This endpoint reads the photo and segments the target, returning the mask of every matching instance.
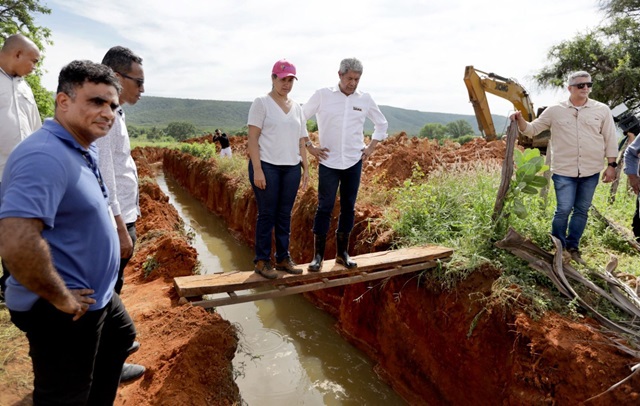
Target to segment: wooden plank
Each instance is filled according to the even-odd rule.
[[[236,271],[219,274],[196,275],[174,278],[174,286],[179,296],[188,297],[268,286],[287,285],[303,282],[309,282],[328,277],[334,277],[347,274],[354,274],[360,272],[373,272],[399,265],[404,265],[440,259],[447,260],[453,253],[453,249],[437,246],[422,246],[401,249],[397,250],[372,253],[351,257],[359,264],[356,269],[349,270],[331,260],[325,260],[322,272],[307,272],[308,263],[299,265],[304,270],[302,275],[293,275],[283,272],[279,272],[279,278],[271,280],[266,279],[252,271]]]
[[[257,300],[268,299],[317,290],[380,279],[423,270],[436,267],[439,262],[435,260],[422,263],[404,266],[395,267],[392,269],[368,273],[361,273],[351,276],[348,275],[329,280],[325,278],[319,281],[296,286],[286,286],[280,285],[267,291],[257,292],[251,292],[246,294],[227,297],[223,297],[191,302],[191,304],[207,308],[218,307],[226,305],[248,302]]]

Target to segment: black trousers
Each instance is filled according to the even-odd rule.
[[[10,311],[11,320],[18,328],[26,333],[29,343],[34,373],[34,388],[33,399],[34,405],[112,405],[115,399],[123,365],[136,335],[134,324],[117,294],[114,294],[112,299],[103,309],[88,312],[76,321],[72,321],[73,316],[60,311],[44,299],[37,300],[31,310],[24,312]]]
[[[131,256],[129,257],[120,259],[120,266],[117,280],[114,289],[117,294],[120,294],[123,287],[124,281],[124,270],[126,266],[131,258]],[[134,248],[137,238],[135,224],[135,222],[126,224],[127,230],[132,240]]]

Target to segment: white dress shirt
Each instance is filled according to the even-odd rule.
[[[335,169],[347,169],[356,164],[362,158],[362,151],[365,147],[363,130],[366,117],[370,119],[374,125],[373,139],[381,141],[387,137],[388,122],[370,95],[356,90],[353,94],[347,96],[337,87],[319,89],[314,93],[307,103],[302,106],[305,120],[316,114],[319,132],[320,148],[329,148],[328,157],[321,161],[322,165]]]
[[[99,149],[99,158],[98,165],[105,184],[109,191],[109,204],[114,216],[121,215],[125,224],[134,222],[140,214],[138,195],[138,178],[136,165],[131,155],[130,141],[125,122],[124,112],[120,106],[116,111],[116,116],[113,126],[106,136],[97,139],[95,143]]]
[[[42,123],[32,91],[28,83],[21,77],[11,77],[0,68],[0,181],[9,155],[15,146],[24,139],[42,126]]]

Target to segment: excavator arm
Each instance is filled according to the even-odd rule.
[[[510,101],[516,109],[520,111],[524,119],[530,122],[535,119],[534,106],[527,91],[517,81],[503,77],[493,73],[489,73],[476,69],[472,66],[466,66],[464,79],[469,95],[469,99],[473,106],[480,131],[484,134],[487,141],[495,140],[497,136],[493,122],[486,94],[489,93]],[[546,154],[546,148],[550,138],[550,134],[548,130],[537,135],[532,139],[519,134],[518,143],[525,148],[539,148],[542,154]],[[544,107],[538,110],[539,115]]]

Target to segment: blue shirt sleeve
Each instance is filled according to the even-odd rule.
[[[2,184],[2,201],[0,205],[0,218],[16,217],[21,218],[32,218],[42,220],[46,228],[54,228],[54,222],[58,206],[63,197],[68,179],[65,168],[58,159],[49,152],[40,150],[41,151],[21,151],[17,154],[12,154],[5,171]]]
[[[628,175],[638,175],[638,157],[640,149],[640,136],[636,136],[633,142],[629,145],[625,151],[624,156],[624,173]]]

